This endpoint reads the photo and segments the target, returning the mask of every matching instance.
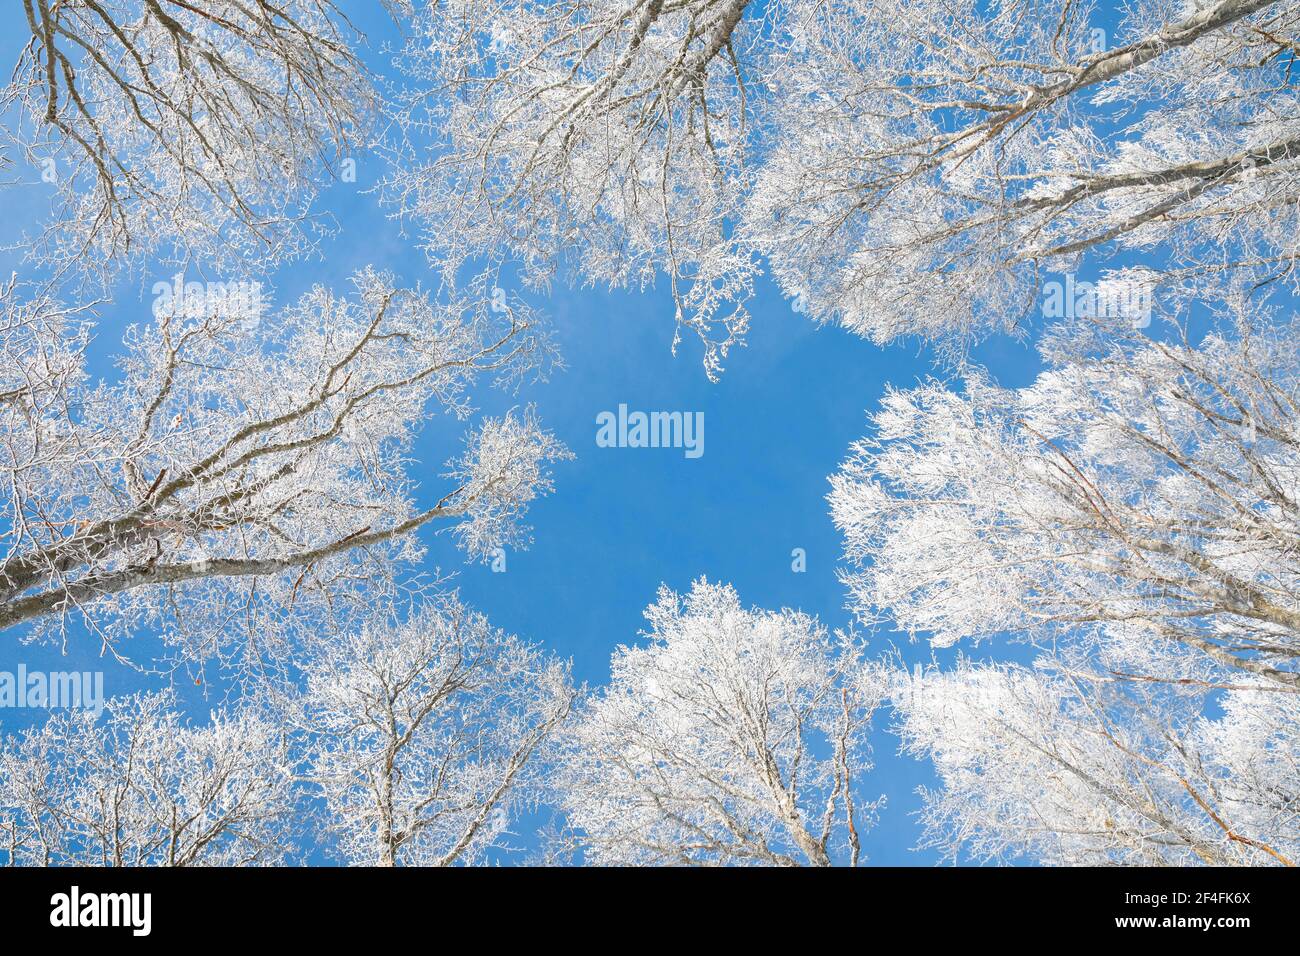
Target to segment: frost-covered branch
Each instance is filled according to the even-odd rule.
[[[1213,716],[1205,712],[1202,690],[1124,682],[1042,661],[1037,666],[960,664],[955,670],[897,675],[891,699],[907,749],[933,759],[942,788],[926,791],[923,815],[928,842],[956,855],[960,849],[996,861],[1026,856],[1044,863],[1062,865],[1295,865],[1300,859],[1300,736],[1300,697],[1268,693],[1263,681],[1224,693]]]
[[[408,447],[431,407],[468,416],[467,390],[481,375],[510,379],[544,363],[548,347],[522,304],[495,314],[480,295],[438,304],[425,292],[398,289],[384,276],[367,271],[355,277],[356,295],[346,298],[316,287],[294,305],[260,322],[225,302],[192,311],[191,301],[166,303],[154,321],[128,331],[121,382],[91,385],[76,360],[82,336],[50,302],[21,303],[12,289],[5,299],[4,352],[15,359],[4,373],[0,469],[7,495],[0,533],[0,628],[41,620],[48,629],[77,612],[96,625],[175,619],[203,604],[213,613],[244,600],[289,607],[312,591],[328,591],[332,577],[385,576],[388,559],[411,550],[410,534],[433,521],[453,527],[470,556],[480,557],[507,543],[527,543],[520,520],[530,501],[549,490],[548,464],[566,453],[526,409],[473,427],[436,497],[419,503],[409,472]],[[174,597],[192,587],[205,588],[202,601],[176,604]]]
[[[92,712],[56,713],[44,726],[0,742],[0,862],[9,865],[148,866],[205,866],[282,865],[293,851],[295,790],[286,736],[276,724],[253,711],[219,712],[204,726],[191,726],[182,719],[170,694],[156,694],[114,699],[100,722]]]
[[[539,798],[542,772],[538,752],[569,713],[574,697],[567,666],[496,628],[451,597],[427,604],[405,620],[376,618],[360,630],[322,639],[309,649],[303,667],[307,679],[301,719],[306,730],[307,780],[325,798],[324,833],[335,841],[339,853],[351,865],[436,866],[482,862],[491,850],[505,846],[513,818]]]
[[[96,279],[109,280],[116,265],[158,253],[226,270],[232,263],[276,260],[304,250],[315,241],[306,219],[322,178],[364,140],[376,100],[368,78],[352,47],[358,36],[330,0],[208,0],[200,4],[171,0],[22,0],[31,37],[0,97],[0,105],[17,113],[11,139],[55,189],[54,216],[35,239],[32,256],[57,268],[83,269]]]
[[[813,4],[794,0],[782,4],[781,28],[798,39],[797,49],[772,56],[771,140],[740,230],[767,258],[780,284],[816,318],[838,322],[881,343],[914,333],[959,347],[991,329],[1011,329],[1035,310],[1044,272],[1072,270],[1084,251],[1143,250],[1170,281],[1240,272],[1257,279],[1294,277],[1300,136],[1290,64],[1299,17],[1294,4],[1259,0],[1224,0],[1192,6],[1172,0],[1146,0],[1129,6],[1113,32],[1103,28],[1089,4],[910,0]]]
[[[935,384],[890,393],[874,419],[876,431],[833,478],[832,507],[852,566],[845,577],[863,617],[885,616],[910,632],[928,634],[940,645],[1004,634],[1042,641],[1097,638],[1154,653],[1170,645],[1183,647],[1188,667],[1257,675],[1294,692],[1300,691],[1300,613],[1300,503],[1295,482],[1300,469],[1300,338],[1295,322],[1272,323],[1247,313],[1235,331],[1209,333],[1199,342],[1150,339],[1116,321],[1090,330],[1086,322],[1060,327],[1043,345],[1049,366],[1029,388],[1003,389],[976,375],[961,394]],[[1204,673],[1137,671],[1164,678],[1205,677]]]
[[[828,865],[842,854],[855,865],[859,858],[859,832],[869,826],[877,803],[863,798],[864,775],[870,766],[866,737],[871,715],[884,690],[874,670],[861,667],[858,648],[843,634],[832,638],[814,618],[792,611],[744,610],[734,589],[699,580],[684,598],[664,588],[645,614],[650,625],[645,646],[620,647],[613,657],[611,683],[581,710],[566,733],[556,780],[561,806],[589,862],[608,865]]]
[[[401,64],[413,87],[397,109],[398,124],[407,136],[397,147],[386,193],[404,212],[426,227],[430,254],[450,269],[480,257],[518,260],[530,282],[544,285],[561,269],[585,283],[642,287],[666,273],[677,303],[677,321],[704,341],[706,367],[713,376],[748,324],[743,306],[756,270],[752,260],[727,239],[748,149],[744,78],[738,58],[754,40],[752,25],[742,19],[750,0],[639,0],[626,4],[549,3],[532,0],[462,0],[424,4]],[[459,224],[454,236],[442,227],[448,220]],[[434,148],[425,152],[431,130]]]

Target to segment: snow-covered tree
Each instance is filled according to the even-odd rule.
[[[877,803],[865,797],[863,774],[871,767],[866,739],[871,715],[884,689],[874,669],[861,667],[859,647],[845,635],[830,636],[814,617],[792,611],[745,610],[732,587],[699,580],[684,598],[664,588],[645,614],[650,624],[645,645],[619,648],[613,656],[611,683],[577,713],[565,735],[554,779],[566,821],[589,862],[600,865],[829,865],[832,861],[860,862],[861,832],[869,826]]]
[[[1294,278],[1300,172],[1300,113],[1288,66],[1300,27],[1300,8],[1278,0],[1139,0],[1103,18],[1093,4],[1062,0],[988,4],[977,0],[848,0],[831,4],[783,0],[779,29],[796,40],[764,69],[772,91],[763,106],[770,138],[741,229],[789,294],[802,296],[807,312],[883,342],[908,334],[964,339],[990,328],[1010,328],[1036,309],[1044,272],[1073,270],[1086,250],[1145,252],[1156,274],[1181,281],[1245,269],[1260,278]]]
[[[895,675],[891,701],[907,749],[933,759],[942,787],[926,793],[924,819],[932,845],[998,860],[1022,856],[1053,864],[1294,864],[1300,856],[1297,805],[1300,569],[1295,544],[1300,534],[1300,325],[1275,321],[1238,299],[1234,317],[1195,341],[1184,326],[1148,338],[1120,319],[1065,322],[1042,340],[1046,369],[1027,388],[1003,389],[976,372],[959,393],[934,382],[888,394],[874,420],[875,431],[832,479],[831,510],[846,539],[851,603],[861,617],[929,637],[936,645],[1004,638],[1031,641],[1044,650],[1033,666],[960,663],[955,670]]]
[[[960,346],[991,328],[1012,328],[1036,307],[1045,272],[1072,270],[1087,250],[1142,250],[1152,261],[1145,282],[1215,280],[1225,272],[1295,280],[1300,114],[1290,74],[1300,11],[1282,0],[1140,0],[1104,19],[1091,3],[958,0],[850,0],[829,4],[807,0],[602,3],[462,0],[424,5],[403,62],[413,86],[397,110],[405,137],[395,148],[389,196],[426,227],[431,254],[452,266],[482,254],[519,260],[531,281],[544,282],[561,267],[585,282],[638,286],[664,273],[677,296],[679,321],[715,338],[705,358],[711,375],[747,325],[743,306],[759,263],[765,261],[798,310],[881,341],[915,333]],[[439,226],[451,218],[463,227],[450,237]]]
[[[488,852],[507,845],[512,821],[539,797],[542,774],[538,751],[569,713],[574,697],[567,665],[496,628],[452,598],[444,597],[399,620],[377,616],[364,628],[316,641],[305,658],[306,690],[300,718],[307,733],[306,777],[324,799],[323,830],[344,860],[353,865],[440,866],[483,862]]]
[[[181,717],[172,694],[143,694],[109,701],[103,720],[87,710],[56,714],[43,726],[0,741],[0,865],[272,865],[296,859],[311,818],[322,843],[352,865],[443,865],[480,863],[510,843],[512,823],[543,796],[542,750],[569,713],[575,697],[567,664],[491,626],[451,596],[426,591],[413,612],[399,616],[395,601],[383,601],[355,630],[324,627],[294,647],[299,677],[294,685],[257,684],[237,708],[216,711],[207,725],[191,726]]]
[[[1133,681],[1071,669],[1045,658],[1035,667],[965,663],[948,672],[902,673],[895,679],[891,701],[906,748],[933,760],[942,787],[923,792],[926,841],[954,855],[961,851],[999,862],[1023,857],[1055,865],[1293,865],[1300,860],[1300,698],[1254,677],[1220,696],[1217,716],[1205,714],[1203,690],[1195,686]]]
[[[549,351],[526,307],[517,304],[495,313],[481,293],[443,301],[420,291],[399,289],[385,276],[365,270],[354,278],[355,294],[346,298],[319,287],[267,318],[207,286],[162,298],[154,320],[128,330],[120,381],[92,383],[80,363],[85,328],[46,299],[23,301],[12,287],[5,291],[0,338],[6,360],[0,372],[0,469],[6,490],[0,532],[0,629],[31,622],[41,632],[59,631],[73,614],[96,628],[108,646],[146,624],[182,634],[191,616],[236,626],[258,606],[305,611],[311,595],[390,576],[390,560],[419,553],[411,534],[432,521],[448,528],[471,556],[483,557],[504,544],[528,542],[520,520],[530,501],[550,489],[549,463],[567,454],[527,410],[481,421],[466,432],[464,450],[452,455],[444,481],[422,500],[411,473],[408,448],[424,417],[435,409],[467,417],[469,387],[482,375],[506,379],[535,370]],[[197,656],[219,653],[220,628],[187,649]]]
[[[1123,652],[1144,677],[1214,679],[1256,675],[1291,692],[1300,692],[1300,566],[1295,543],[1300,539],[1300,323],[1272,321],[1245,309],[1237,325],[1193,341],[1185,334],[1150,339],[1118,320],[1064,324],[1043,340],[1047,368],[1030,387],[1007,390],[974,373],[959,393],[934,382],[888,394],[874,420],[875,436],[861,442],[832,482],[831,505],[851,566],[845,575],[855,607],[865,619],[887,618],[908,632],[927,634],[940,645],[1004,634],[1048,643],[1098,640]]]
[[[43,726],[0,741],[0,863],[10,865],[153,866],[283,865],[293,848],[294,785],[286,739],[280,727],[251,711],[217,712],[207,725],[193,726],[181,718],[169,693],[113,699],[99,721],[88,711],[57,713]]]
[[[560,269],[585,283],[640,287],[666,273],[677,301],[679,325],[694,329],[705,343],[706,368],[716,375],[729,346],[743,335],[747,320],[741,305],[749,293],[755,265],[727,236],[741,185],[749,130],[740,60],[757,35],[740,27],[749,0],[642,0],[625,4],[538,0],[459,0],[423,4],[401,62],[413,88],[397,105],[399,125],[409,135],[397,152],[387,191],[403,212],[425,225],[431,254],[450,269],[478,257],[517,259],[528,281],[543,285]],[[435,132],[432,151],[423,152],[429,124]],[[453,236],[442,227],[448,220],[459,224]]]
[[[31,35],[7,85],[0,90],[0,107],[15,119],[7,135],[54,191],[53,217],[35,239],[32,256],[55,267],[84,268],[103,279],[121,262],[159,253],[224,271],[235,260],[275,260],[302,250],[315,240],[310,205],[323,180],[364,141],[376,97],[352,46],[359,38],[331,0],[210,0],[201,4],[173,0],[22,0]]]

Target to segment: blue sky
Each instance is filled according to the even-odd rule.
[[[456,572],[461,595],[499,625],[572,659],[576,678],[596,686],[606,681],[611,650],[638,639],[643,612],[661,582],[681,591],[700,575],[734,584],[746,604],[798,608],[818,615],[830,627],[848,626],[844,592],[835,575],[841,545],[824,500],[830,475],[866,428],[866,417],[890,382],[902,386],[936,373],[931,354],[913,342],[882,349],[836,328],[817,328],[779,296],[771,282],[759,280],[748,347],[732,353],[721,381],[712,385],[704,375],[698,345],[686,337],[675,359],[670,352],[674,311],[666,285],[642,294],[557,288],[551,296],[530,298],[550,315],[567,370],[514,396],[478,391],[479,406],[486,414],[534,401],[543,420],[577,456],[555,469],[556,492],[531,509],[535,543],[531,550],[508,554],[506,574],[466,563],[449,537],[425,531],[429,565]],[[366,190],[382,172],[378,158],[359,156],[357,183],[331,186],[321,205],[337,217],[342,234],[322,245],[322,259],[289,265],[270,276],[276,303],[285,303],[316,281],[342,287],[353,270],[368,264],[391,270],[407,283],[437,283],[420,252]],[[864,847],[874,864],[934,863],[934,853],[916,850],[916,786],[934,781],[926,765],[898,755],[884,715],[875,737],[877,769],[865,792],[888,794],[888,803]],[[622,403],[632,409],[704,412],[706,452],[688,460],[680,449],[614,449],[595,446],[595,416]],[[159,686],[99,656],[89,641],[69,646],[66,658],[52,648],[21,646],[8,634],[0,648],[0,669],[103,669],[109,695]],[[145,271],[145,281],[125,282],[100,314],[95,355],[97,371],[108,376],[125,325],[149,319],[148,286],[173,272],[159,265]],[[36,170],[17,169],[30,186],[5,189],[0,238],[10,243],[43,213],[49,198]],[[443,462],[459,448],[460,425],[441,417],[430,421],[413,453],[429,493],[436,491]],[[1032,346],[1002,338],[983,345],[976,355],[1007,386],[1031,381],[1038,364]],[[12,62],[26,30],[17,4],[2,15],[4,60]],[[928,660],[931,650],[890,633],[869,635],[876,650],[897,639],[908,660]],[[10,732],[45,716],[40,712],[0,709],[0,729]],[[376,48],[387,32],[374,15],[358,18]],[[182,694],[197,716],[206,708],[197,688],[185,687]],[[791,551],[805,549],[807,572],[793,573]],[[20,250],[13,250],[0,266],[22,272]],[[150,635],[139,635],[136,654],[146,654]],[[387,69],[372,49],[373,67]]]

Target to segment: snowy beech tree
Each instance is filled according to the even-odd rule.
[[[584,283],[642,287],[664,272],[675,296],[679,328],[692,328],[704,341],[706,369],[715,376],[730,346],[742,336],[748,322],[743,308],[756,270],[749,256],[729,241],[729,225],[744,177],[748,119],[740,61],[757,34],[741,25],[749,0],[642,0],[626,4],[516,0],[460,0],[423,4],[401,63],[414,88],[398,105],[399,126],[409,134],[397,153],[387,192],[404,213],[426,226],[430,253],[450,269],[479,256],[516,259],[532,284],[545,284],[561,269]],[[432,128],[434,149],[424,153],[424,134]],[[442,229],[449,219],[459,224],[454,236]]]
[[[1140,251],[1152,261],[1140,284],[1216,279],[1222,272],[1295,280],[1300,129],[1290,69],[1300,12],[1281,0],[1141,0],[1105,17],[1090,3],[908,0],[635,2],[626,4],[542,3],[531,0],[462,0],[425,5],[403,63],[414,86],[398,109],[399,127],[412,135],[395,148],[388,193],[404,212],[426,225],[433,257],[455,265],[483,253],[519,260],[528,278],[541,283],[562,268],[592,284],[643,285],[663,272],[676,292],[680,321],[713,338],[706,360],[711,375],[747,325],[743,305],[762,261],[799,310],[882,342],[917,333],[958,350],[983,332],[1012,328],[1035,309],[1046,272],[1075,270],[1086,252]],[[450,218],[464,225],[452,238],[439,229]],[[433,148],[425,155],[417,140],[432,133]]]
[[[7,865],[156,866],[283,865],[293,845],[294,785],[286,739],[280,727],[251,711],[216,712],[208,724],[196,727],[182,720],[169,693],[111,699],[101,720],[86,711],[56,713],[42,726],[0,741],[0,863]]]
[[[1180,280],[1244,269],[1258,278],[1294,277],[1300,173],[1300,115],[1288,65],[1295,48],[1300,8],[1273,0],[1138,0],[1107,21],[1092,4],[910,0],[822,4],[782,2],[781,28],[798,41],[765,69],[772,90],[765,106],[771,138],[741,229],[789,294],[802,296],[807,312],[883,342],[906,334],[967,338],[991,327],[1009,328],[1035,310],[1044,272],[1074,269],[1085,251],[1143,251],[1155,270]]]
[[[1145,677],[1237,680],[1251,674],[1292,693],[1300,692],[1300,567],[1295,546],[1300,530],[1300,404],[1300,323],[1269,321],[1253,309],[1238,313],[1238,324],[1193,341],[1184,328],[1163,338],[1147,338],[1118,320],[1062,324],[1042,342],[1047,367],[1028,388],[1004,389],[973,373],[960,393],[934,383],[888,393],[873,420],[875,430],[832,479],[831,507],[846,542],[847,582],[855,609],[866,619],[887,618],[906,631],[926,634],[939,645],[1008,635],[1045,643],[1099,640],[1136,661],[1151,659]]]
[[[861,832],[869,826],[877,804],[863,794],[863,774],[871,767],[866,739],[871,715],[884,689],[874,670],[860,667],[859,647],[843,634],[832,636],[812,617],[792,611],[745,610],[731,586],[709,584],[701,578],[684,598],[664,588],[645,614],[650,625],[645,646],[619,648],[613,656],[611,683],[576,713],[565,735],[556,772],[557,799],[589,863],[600,865],[828,865],[837,859],[856,865],[861,860]]]
[[[31,35],[7,85],[0,92],[0,105],[15,117],[8,136],[54,191],[54,215],[31,249],[35,259],[60,267],[86,268],[105,279],[120,262],[162,253],[224,270],[241,259],[274,260],[302,250],[315,240],[309,214],[314,194],[339,159],[362,144],[375,102],[368,78],[350,46],[359,38],[330,0],[213,0],[200,4],[171,0],[22,0]]]
[[[0,463],[6,491],[0,566],[0,629],[31,622],[39,634],[60,633],[71,614],[96,628],[111,651],[117,639],[147,625],[179,630],[190,616],[236,623],[256,604],[290,608],[314,593],[390,576],[389,561],[418,553],[411,534],[431,522],[449,529],[472,558],[529,540],[521,519],[530,501],[550,489],[549,464],[566,453],[527,409],[473,425],[431,494],[419,498],[407,453],[420,421],[434,409],[468,417],[468,388],[483,374],[503,381],[538,369],[550,350],[526,308],[518,304],[494,313],[481,293],[439,302],[423,291],[397,289],[386,276],[364,270],[347,298],[319,287],[265,320],[223,298],[192,294],[160,303],[155,320],[128,330],[119,382],[90,383],[78,358],[85,331],[46,300],[21,301],[12,287],[3,298]]]
[[[434,866],[481,863],[490,851],[507,846],[512,820],[538,798],[543,775],[537,753],[569,713],[574,697],[567,665],[497,629],[453,598],[444,597],[401,619],[376,616],[368,625],[344,635],[331,635],[312,646],[303,664],[307,684],[301,716],[307,735],[306,776],[325,801],[322,831],[349,865]]]
[[[941,787],[924,791],[925,844],[1000,862],[1023,857],[1055,865],[1294,865],[1300,858],[1300,698],[1251,677],[1218,698],[1219,716],[1207,716],[1202,688],[1130,681],[1066,668],[1045,658],[1036,666],[961,663],[954,671],[900,672],[893,682],[891,702],[906,749],[933,759]]]

